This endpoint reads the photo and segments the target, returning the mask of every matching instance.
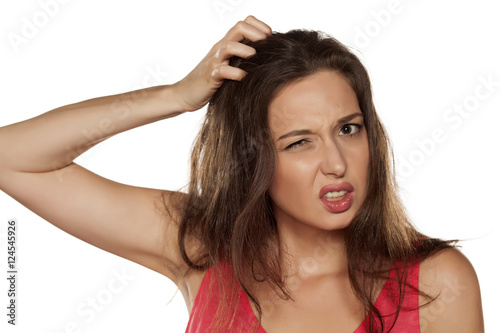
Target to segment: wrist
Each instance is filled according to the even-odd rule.
[[[159,102],[162,106],[162,113],[161,118],[168,118],[176,116],[182,113],[190,111],[183,101],[178,92],[178,86],[176,82],[175,84],[158,86],[158,92],[157,97]]]
[[[175,113],[182,112],[180,113],[187,112],[191,112],[197,110],[190,105],[186,102],[183,96],[183,92],[182,81],[179,81],[175,83],[167,86],[166,85],[164,95],[168,100],[168,102],[171,106],[173,112]]]

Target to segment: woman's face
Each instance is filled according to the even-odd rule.
[[[341,229],[348,225],[359,208],[365,196],[368,176],[369,156],[369,145],[361,111],[355,93],[346,80],[339,73],[324,70],[314,74],[287,86],[278,93],[269,106],[269,124],[277,154],[275,174],[268,192],[273,201],[274,211],[278,224],[285,223],[297,227],[306,225],[317,229],[328,230]]]

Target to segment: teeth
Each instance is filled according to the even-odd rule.
[[[341,190],[343,191],[339,191],[327,192],[324,196],[324,197],[329,198],[333,198],[340,197],[346,194],[348,192],[345,190]]]

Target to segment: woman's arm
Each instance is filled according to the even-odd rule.
[[[179,251],[177,240],[177,223],[180,216],[164,214],[163,202],[171,211],[182,193],[123,185],[99,176],[72,162],[75,158],[94,145],[118,133],[189,111],[193,111],[203,107],[225,79],[239,80],[246,74],[240,70],[227,65],[231,56],[247,57],[255,53],[254,49],[239,43],[244,38],[255,40],[265,38],[271,31],[269,27],[252,16],[232,27],[224,38],[216,44],[192,72],[176,84],[149,88],[117,95],[93,99],[55,109],[34,118],[0,128],[0,189],[52,224],[76,237],[107,251],[131,260],[161,273],[175,281],[184,264]]]
[[[97,143],[120,132],[181,113],[184,107],[176,100],[175,86],[161,86],[118,95],[93,99],[55,109],[34,118],[0,128],[0,188],[29,209],[59,228],[78,238],[107,251],[139,263],[172,278],[181,263],[174,251],[175,244],[160,251],[162,231],[161,226],[165,223],[160,210],[156,209],[162,196],[168,192],[124,185],[101,177],[74,163],[72,160]],[[175,232],[172,226],[166,226],[167,236]],[[167,243],[172,245],[173,237]]]
[[[422,262],[420,268],[420,289],[429,295],[437,298],[429,304],[419,309],[421,333],[451,332],[462,333],[476,333],[484,332],[484,325],[479,284],[474,268],[466,257],[456,249],[447,249],[441,251]],[[429,301],[421,296],[420,305],[424,304]]]
[[[32,173],[47,172],[59,170],[58,174],[61,182],[64,178],[65,173],[62,169],[71,164],[75,158],[96,144],[118,133],[159,120],[174,116],[184,112],[185,108],[178,100],[175,85],[154,87],[111,96],[97,98],[61,107],[24,121],[0,128],[0,141],[2,145],[0,168],[4,171],[11,171]]]

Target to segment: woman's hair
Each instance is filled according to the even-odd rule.
[[[274,33],[265,39],[254,42],[245,39],[244,43],[256,49],[256,54],[247,59],[232,57],[229,65],[244,69],[248,74],[240,81],[226,80],[211,99],[203,125],[195,143],[191,157],[191,172],[189,188],[181,207],[182,218],[179,230],[179,242],[182,256],[191,269],[204,270],[221,262],[230,262],[235,282],[240,284],[256,307],[260,321],[262,309],[243,277],[252,277],[258,281],[266,282],[282,299],[291,299],[281,265],[282,251],[276,221],[267,191],[273,178],[276,156],[268,121],[268,106],[279,91],[291,83],[323,70],[333,71],[343,76],[354,90],[363,115],[369,142],[369,173],[366,196],[362,205],[346,229],[345,238],[349,277],[354,293],[362,303],[368,318],[367,329],[374,333],[376,325],[383,326],[381,313],[374,307],[375,283],[387,278],[388,267],[394,262],[402,263],[397,280],[403,294],[407,273],[407,267],[416,260],[422,260],[438,250],[451,246],[452,242],[430,238],[418,232],[411,224],[397,193],[392,150],[386,132],[375,111],[368,73],[360,61],[348,48],[332,37],[317,31],[293,30],[286,33]],[[223,294],[214,324],[213,332],[232,317],[235,285],[222,282],[221,273],[217,270]],[[185,242],[188,237],[196,240],[200,245],[197,252],[189,257]],[[397,298],[398,312],[403,300]]]

